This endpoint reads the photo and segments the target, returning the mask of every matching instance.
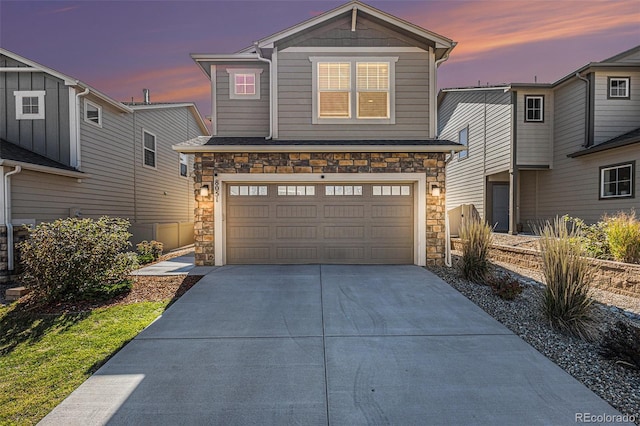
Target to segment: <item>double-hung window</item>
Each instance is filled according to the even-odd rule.
[[[360,58],[338,57],[311,57],[313,80],[313,124],[391,124],[395,123],[394,91],[395,87],[395,63],[398,57],[372,57]]]
[[[144,130],[143,131],[143,165],[147,167],[156,168],[156,136]]]
[[[465,146],[465,150],[459,151],[458,155],[458,159],[463,159],[468,157],[468,146],[469,128],[465,127],[459,131],[458,136],[458,141],[461,145]]]
[[[634,196],[634,190],[633,185],[634,183],[635,161],[627,163],[600,167],[600,199],[631,197],[632,199]]]
[[[630,77],[608,77],[608,99],[630,99]]]
[[[525,96],[525,122],[544,122],[544,96],[540,95],[535,96]]]
[[[45,108],[44,99],[46,91],[42,90],[36,90],[32,91],[14,91],[16,111],[16,119],[21,120],[26,120],[45,119]]]

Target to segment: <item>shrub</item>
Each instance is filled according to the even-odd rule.
[[[610,259],[612,258],[607,240],[606,229],[606,222],[603,220],[591,225],[587,225],[582,219],[566,216],[562,216],[568,225],[573,225],[578,229],[577,238],[581,243],[586,252],[587,256],[600,259]]]
[[[104,294],[112,294],[120,290],[125,291],[127,286],[122,284],[128,275],[137,265],[135,254],[125,252],[130,246],[128,240],[131,235],[127,232],[129,221],[118,218],[103,217],[98,220],[69,218],[40,224],[29,232],[29,238],[20,244],[21,258],[25,272],[23,278],[24,284],[33,290],[35,294],[48,301],[97,298]]]
[[[547,222],[538,232],[540,236],[539,242],[543,264],[543,272],[546,282],[546,286],[543,295],[542,312],[552,326],[586,340],[590,340],[594,337],[595,329],[591,315],[591,308],[592,302],[588,283],[592,274],[592,270],[588,261],[583,255],[585,251],[580,243],[580,235],[578,229],[574,226],[568,227],[566,221],[562,218],[557,218],[551,223]]]
[[[140,264],[146,264],[152,262],[156,260],[162,255],[163,249],[163,243],[158,241],[153,240],[150,242],[145,240],[136,245],[138,253],[137,257]]]
[[[607,241],[611,255],[615,260],[630,263],[640,263],[640,221],[636,218],[634,210],[630,213],[620,212],[615,216],[611,217],[605,217],[604,221],[605,223],[604,227]]]
[[[522,293],[523,288],[519,280],[510,274],[503,274],[499,275],[488,277],[487,283],[492,289],[494,294],[495,294],[504,300],[514,300],[518,295]]]
[[[479,219],[465,219],[460,229],[460,237],[462,245],[461,270],[463,277],[474,282],[480,283],[484,282],[489,268],[488,254],[492,241],[492,228],[487,224]]]
[[[633,368],[640,369],[640,328],[627,323],[623,321],[618,321],[614,326],[608,329],[601,344],[601,351],[602,355],[609,359],[613,359],[624,366]]]

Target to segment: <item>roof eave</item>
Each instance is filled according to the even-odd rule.
[[[465,148],[460,145],[351,145],[244,145],[206,145],[196,146],[188,145],[172,145],[173,150],[184,153],[213,152],[227,153],[232,152],[269,153],[273,153],[282,152],[286,153],[307,152],[399,152],[443,152],[460,151]]]
[[[20,166],[22,169],[68,177],[80,179],[90,178],[92,175],[79,171],[67,170],[54,167],[46,166],[25,162],[6,159],[0,159],[0,166],[6,166],[11,167]]]

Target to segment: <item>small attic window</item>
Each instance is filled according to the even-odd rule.
[[[609,82],[608,87],[608,99],[630,99],[630,77],[609,77],[608,82]]]
[[[21,120],[28,120],[45,119],[45,106],[44,102],[45,92],[43,89],[42,91],[14,91],[16,106],[16,119]]]
[[[102,108],[92,102],[85,99],[84,106],[84,120],[89,123],[97,126],[102,128]]]
[[[228,68],[226,70],[229,75],[229,95],[230,99],[260,99],[260,76],[263,71],[262,69],[238,69]]]

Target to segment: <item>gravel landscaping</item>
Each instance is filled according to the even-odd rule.
[[[453,255],[454,268],[438,267],[429,268],[435,273],[477,305],[589,388],[621,412],[635,417],[635,421],[640,425],[640,370],[633,370],[624,367],[614,361],[606,359],[599,354],[599,344],[589,343],[557,332],[551,328],[542,316],[540,306],[543,285],[538,272],[506,265],[494,265],[495,273],[512,273],[524,285],[524,291],[514,301],[505,301],[494,295],[490,287],[476,284],[462,279],[456,267],[458,257]],[[594,313],[599,331],[603,332],[617,321],[622,319],[640,326],[640,300],[617,295],[602,291],[598,291],[593,294],[595,301]],[[622,303],[625,309],[615,306],[613,302]]]

